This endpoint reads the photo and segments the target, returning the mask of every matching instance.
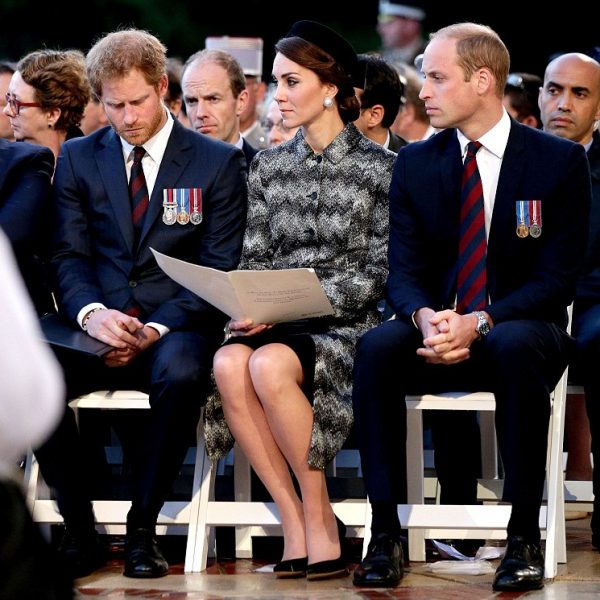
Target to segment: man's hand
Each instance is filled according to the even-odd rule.
[[[160,334],[152,327],[145,325],[140,329],[136,329],[135,336],[137,343],[136,347],[117,348],[107,353],[103,358],[105,364],[109,367],[118,367],[127,365],[139,354],[148,348],[160,338]]]
[[[139,344],[139,339],[136,334],[140,330],[144,328],[144,326],[139,319],[130,316],[117,310],[110,309],[96,311],[92,314],[87,321],[87,333],[91,336],[118,349],[124,350],[128,348],[134,350]]]
[[[470,356],[470,346],[479,337],[476,331],[477,319],[473,314],[460,315],[453,311],[447,310],[434,313],[431,309],[426,309],[432,312],[427,320],[427,326],[423,327],[417,322],[424,335],[423,348],[417,349],[417,354],[424,357],[430,364],[455,364],[467,360]],[[420,311],[417,311],[416,319]]]

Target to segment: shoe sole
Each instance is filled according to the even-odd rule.
[[[349,570],[346,568],[342,569],[324,573],[306,573],[307,580],[312,581],[337,578],[345,577],[349,575]]]
[[[281,579],[296,579],[306,577],[306,571],[294,571],[292,572],[275,572],[276,578]]]
[[[532,582],[530,583],[524,582],[517,585],[507,586],[509,585],[499,585],[501,586],[493,585],[492,587],[494,591],[504,591],[511,592],[536,590],[541,589],[545,586],[543,582]]]
[[[374,588],[393,588],[397,587],[400,583],[401,579],[399,579],[392,582],[358,582],[353,579],[353,585],[357,587]]]
[[[134,572],[134,573],[123,572],[123,575],[126,577],[138,579],[149,579],[160,578],[168,575],[168,571],[159,574],[149,573],[138,573]]]

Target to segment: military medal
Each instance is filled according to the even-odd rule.
[[[186,198],[186,194],[187,190],[181,189],[175,190],[179,196],[179,210],[177,216],[177,222],[181,225],[185,225],[189,222],[190,218],[188,210],[189,209],[189,205],[187,201],[190,197]]]
[[[167,225],[172,225],[176,222],[177,216],[177,202],[173,198],[172,190],[163,189],[163,210],[162,221]]]
[[[190,218],[191,224],[197,225],[201,223],[203,219],[201,209],[202,211],[202,205],[201,188],[193,188],[189,190],[192,199],[191,203],[192,207]]]
[[[526,201],[520,200],[516,202],[517,212],[517,224],[516,233],[518,237],[522,238],[526,238],[529,234],[529,215],[528,206]]]
[[[541,200],[530,200],[531,210],[531,217],[532,223],[529,228],[529,232],[532,238],[536,238],[540,237],[542,231],[541,224],[542,226],[541,209]]]

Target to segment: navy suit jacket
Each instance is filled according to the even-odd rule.
[[[589,241],[584,270],[583,274],[578,282],[576,299],[581,301],[596,303],[600,301],[600,132],[596,131],[593,136],[592,144],[587,154],[589,162],[592,182],[592,206],[590,216],[590,228]]]
[[[508,142],[502,162],[488,240],[487,267],[488,292],[491,302],[485,309],[496,323],[516,319],[530,319],[550,321],[564,327],[566,323],[566,308],[573,300],[576,279],[582,264],[587,239],[591,189],[588,162],[582,146],[541,132],[512,121]],[[438,310],[451,307],[455,299],[460,218],[460,198],[462,167],[460,146],[454,129],[448,129],[423,142],[411,144],[401,149],[395,164],[390,189],[390,210],[389,275],[386,287],[387,299],[398,316],[409,322],[413,312],[425,306]],[[516,204],[517,200],[542,200],[542,236],[521,238],[516,235]]]
[[[242,150],[246,159],[247,166],[247,170],[249,171],[250,165],[254,156],[258,153],[258,150],[252,146],[243,138]]]
[[[49,252],[50,234],[49,220],[51,205],[51,180],[54,169],[54,156],[48,148],[21,142],[11,142],[0,138],[0,225],[11,242],[21,271],[38,312],[42,313],[51,308],[52,302],[43,267],[38,257]]]
[[[142,309],[142,322],[153,321],[174,329],[220,326],[225,318],[221,313],[170,279],[158,266],[150,251],[150,247],[170,256],[222,270],[230,270],[237,266],[241,250],[246,212],[246,170],[244,156],[240,150],[187,129],[175,121],[158,173],[138,245],[135,246],[127,179],[120,138],[109,127],[88,136],[65,142],[58,159],[55,177],[56,231],[55,250],[52,261],[55,268],[59,304],[69,318],[75,319],[82,307],[93,302],[103,302],[107,307],[125,311],[134,304]],[[201,188],[203,221],[198,225],[166,225],[163,221],[163,190],[170,188]]]

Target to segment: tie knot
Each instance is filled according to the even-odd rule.
[[[467,151],[466,160],[470,160],[470,159],[474,158],[478,150],[481,148],[482,144],[477,141],[473,141],[475,142],[469,142],[467,145]]]
[[[133,162],[138,163],[142,160],[146,153],[146,150],[142,147],[144,146],[135,146],[133,149]]]

